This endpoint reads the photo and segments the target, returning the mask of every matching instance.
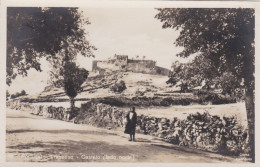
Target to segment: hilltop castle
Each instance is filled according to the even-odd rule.
[[[98,72],[101,74],[103,74],[108,71],[119,71],[130,72],[141,73],[159,75],[164,75],[168,76],[170,70],[167,69],[162,67],[156,66],[156,62],[152,60],[142,60],[132,59],[128,59],[128,55],[117,55],[115,54],[114,58],[102,61],[96,60],[92,62],[92,71],[94,72]]]

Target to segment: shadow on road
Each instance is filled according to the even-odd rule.
[[[186,158],[184,159],[194,158],[194,154],[195,155],[201,158],[228,162],[229,160],[223,157],[221,158],[220,156],[216,157],[215,154],[204,153],[198,150],[190,150],[176,146],[166,146],[162,144],[153,144],[135,145],[131,144],[127,145],[121,145],[111,144],[107,142],[90,142],[82,141],[65,140],[58,142],[42,142],[38,141],[34,143],[22,144],[7,147],[7,153],[22,154],[27,154],[31,156],[35,156],[40,155],[43,161],[51,161],[74,162],[133,162],[158,162],[158,159],[150,157],[157,157],[173,155],[178,156],[182,156]],[[128,156],[133,158],[127,159],[104,159],[100,158],[96,159],[92,158],[85,158],[93,156],[97,157],[110,156],[114,156],[116,157],[123,156],[127,157]],[[73,157],[72,159],[62,159],[52,158],[56,156]],[[147,142],[151,143],[151,141],[141,138],[136,142]],[[168,159],[163,162],[176,162],[176,159]],[[30,159],[29,161],[37,161],[37,159]],[[28,161],[28,159],[23,160]]]
[[[49,143],[40,142],[10,146],[7,147],[7,153],[25,154],[27,155],[32,154],[29,156],[40,156],[46,159],[43,161],[54,161],[77,162],[85,161],[90,162],[111,162],[109,161],[118,162],[122,162],[127,160],[121,159],[116,159],[88,158],[91,156],[99,157],[108,156],[113,156],[117,157],[122,156],[129,156],[136,155],[136,150],[138,150],[138,146],[131,146],[131,147],[116,145],[112,145],[108,143],[104,142],[92,142],[78,141],[76,142],[72,140],[67,140],[59,142],[47,142]],[[73,157],[73,159],[53,159],[54,156]],[[138,159],[128,159],[127,162],[136,161]],[[33,157],[29,161],[34,161]],[[28,161],[26,158],[25,161]]]
[[[8,134],[19,133],[31,133],[35,132],[46,133],[56,134],[69,133],[84,134],[88,134],[105,135],[118,135],[115,133],[108,133],[104,131],[98,131],[82,130],[72,130],[68,129],[60,130],[38,130],[24,129],[21,129],[17,130],[6,130],[7,135]]]
[[[220,156],[216,156],[216,154],[211,153],[213,152],[202,150],[204,151],[199,150],[195,148],[187,148],[174,145],[170,146],[169,145],[151,144],[151,145],[167,149],[169,149],[181,152],[182,153],[186,153],[192,155],[195,153],[197,155],[202,157],[207,158],[223,161],[226,159]]]
[[[135,139],[135,142],[147,143],[151,143],[151,140],[146,139],[142,138],[139,138]]]
[[[5,118],[11,118],[18,119],[16,118],[21,119],[21,118],[24,119],[39,119],[37,118],[30,117],[30,118],[22,116],[8,116]]]

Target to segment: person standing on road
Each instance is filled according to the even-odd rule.
[[[126,116],[127,123],[126,124],[124,133],[129,134],[130,134],[130,140],[128,141],[135,141],[135,132],[137,120],[137,115],[135,111],[135,107],[132,107]]]

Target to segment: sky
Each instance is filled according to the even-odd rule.
[[[112,57],[116,54],[121,54],[128,55],[130,58],[138,56],[142,59],[144,55],[146,59],[156,60],[158,65],[163,67],[170,68],[173,61],[177,59],[175,55],[182,50],[180,48],[176,48],[173,43],[180,33],[170,29],[162,29],[162,23],[158,20],[153,17],[159,12],[155,9],[151,8],[84,8],[83,10],[87,18],[88,17],[91,24],[86,26],[87,31],[89,32],[89,38],[92,44],[99,49],[95,52],[96,57],[95,58],[99,60],[108,58]],[[82,65],[85,61],[87,64],[87,60],[81,59]],[[85,67],[91,66],[86,64]]]
[[[182,48],[177,48],[173,43],[180,33],[172,29],[162,29],[162,23],[153,17],[159,12],[153,8],[80,8],[91,23],[90,25],[86,25],[85,27],[88,33],[87,38],[97,49],[94,53],[96,58],[89,58],[78,55],[77,61],[78,65],[85,68],[90,71],[92,67],[92,60],[103,60],[112,57],[116,54],[121,54],[128,55],[129,58],[136,58],[137,54],[141,59],[145,55],[145,59],[158,61],[156,65],[170,69],[172,62],[177,60],[186,62],[187,60],[176,57],[176,54],[182,50]],[[35,94],[43,91],[45,86],[47,86],[48,74],[50,67],[47,61],[43,60],[41,62],[43,71],[38,73],[35,69],[29,70],[27,77],[18,76],[13,82],[11,86],[7,88],[11,94],[19,91],[24,90],[29,94]]]

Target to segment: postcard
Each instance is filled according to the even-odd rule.
[[[194,1],[56,1],[51,2],[23,1],[2,1],[1,6],[1,156],[0,166],[6,167],[13,166],[110,166],[118,165],[135,166],[155,166],[159,165],[170,166],[259,166],[259,125],[257,81],[259,62],[257,58],[259,42],[259,2],[253,1],[249,2],[233,1],[224,2]]]

